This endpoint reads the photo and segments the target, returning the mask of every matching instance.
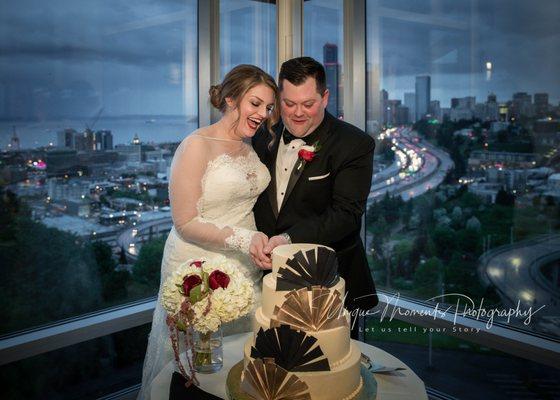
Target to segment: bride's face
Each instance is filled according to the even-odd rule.
[[[241,100],[237,108],[233,111],[235,118],[238,122],[235,130],[237,135],[242,138],[249,138],[253,136],[261,124],[268,118],[269,118],[275,104],[274,92],[270,87],[264,84],[259,84],[249,90]]]

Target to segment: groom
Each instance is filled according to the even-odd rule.
[[[325,70],[319,62],[308,56],[289,60],[282,64],[279,75],[280,101],[282,121],[273,128],[275,135],[274,141],[267,129],[261,129],[253,139],[253,146],[261,160],[268,168],[272,177],[270,186],[259,197],[254,208],[257,229],[270,237],[267,245],[252,245],[253,261],[262,267],[270,265],[270,254],[275,246],[291,243],[314,243],[328,246],[336,250],[340,276],[345,279],[347,291],[346,308],[366,311],[375,306],[378,300],[360,234],[362,217],[370,190],[375,142],[371,137],[359,129],[332,116],[325,109],[328,103],[329,92],[326,88]]]

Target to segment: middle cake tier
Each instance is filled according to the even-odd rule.
[[[323,354],[327,357],[331,370],[344,363],[350,356],[350,338],[349,319],[347,313],[344,318],[346,322],[344,326],[339,326],[334,328],[315,331],[305,331],[317,339],[317,345],[321,347]],[[254,327],[254,338],[261,327],[265,331],[270,328],[270,319],[263,315],[263,311],[261,307],[256,310],[255,317],[256,327]]]
[[[262,300],[262,312],[265,317],[272,318],[276,306],[281,307],[290,291],[276,291],[276,277],[272,274],[268,274],[263,279]],[[333,287],[329,288],[332,291],[337,290],[343,298],[345,292],[345,280],[340,277],[338,281]]]

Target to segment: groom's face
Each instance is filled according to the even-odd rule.
[[[325,109],[328,103],[328,98],[329,94],[327,89],[323,94],[318,93],[315,77],[310,77],[301,84],[297,86],[285,79],[282,83],[282,90],[280,94],[282,120],[289,131],[296,137],[303,137],[312,132],[319,126],[324,117]]]

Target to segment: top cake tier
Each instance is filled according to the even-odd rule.
[[[281,291],[299,289],[303,287],[320,286],[329,288],[335,286],[339,280],[338,271],[338,265],[335,251],[329,247],[313,244],[305,244],[299,243],[279,246],[274,249],[272,253],[272,277],[277,283],[276,290]]]

